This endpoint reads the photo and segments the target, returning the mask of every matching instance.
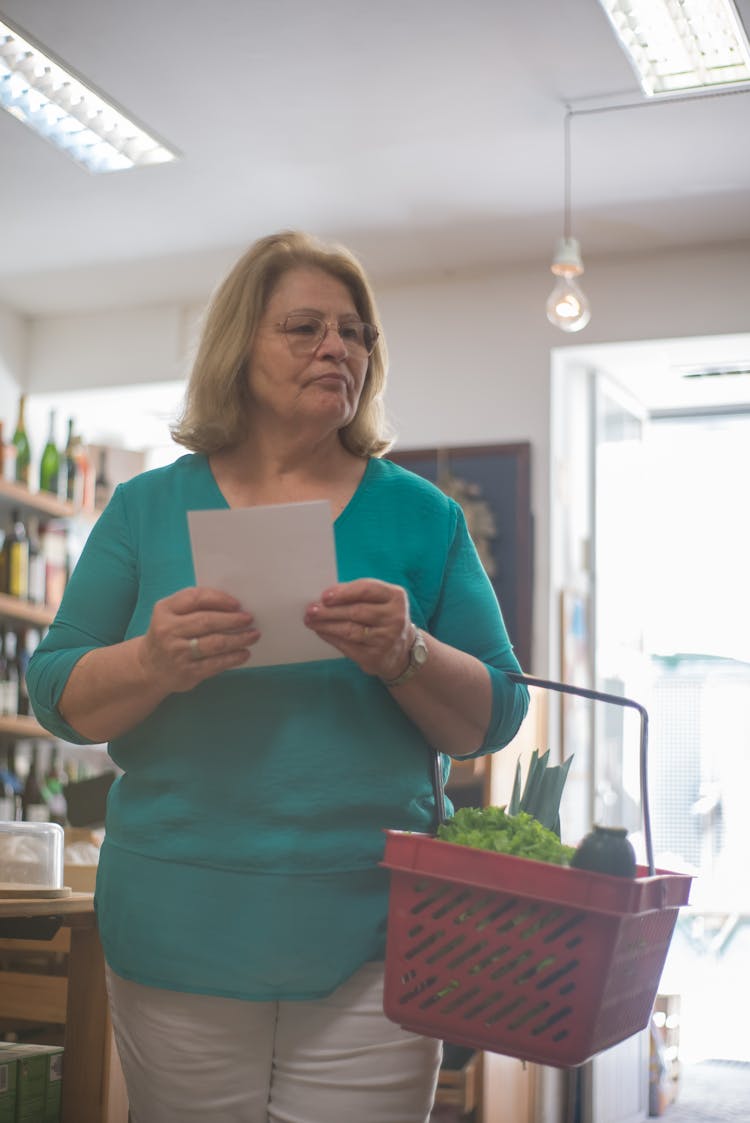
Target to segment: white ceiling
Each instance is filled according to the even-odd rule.
[[[8,115],[0,112],[0,301],[30,315],[157,300],[201,298],[250,240],[278,228],[300,227],[344,241],[358,253],[376,280],[529,260],[548,262],[562,226],[564,104],[578,111],[571,124],[573,225],[587,259],[600,255],[750,239],[750,93],[670,103],[646,102],[596,0],[262,0],[0,0],[1,12],[184,154],[176,164],[92,177]],[[581,109],[641,102],[636,108],[584,115]],[[750,0],[735,0],[746,26],[750,26]]]

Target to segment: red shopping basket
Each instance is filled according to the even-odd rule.
[[[517,681],[636,708],[641,716],[641,788],[648,867],[639,867],[635,878],[623,878],[474,849],[420,834],[388,830],[383,865],[391,870],[384,999],[385,1015],[409,1031],[554,1067],[574,1067],[649,1025],[654,1000],[680,906],[687,904],[692,877],[654,869],[646,783],[647,715],[644,708],[628,699],[515,674]]]

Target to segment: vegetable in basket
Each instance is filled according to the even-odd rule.
[[[508,807],[460,808],[450,820],[438,826],[437,839],[560,865],[569,865],[575,849],[560,842],[559,807],[563,789],[572,758],[568,757],[562,765],[549,767],[549,750],[540,756],[536,749],[532,755],[525,786],[521,793],[521,769],[520,758],[517,764],[513,790]]]

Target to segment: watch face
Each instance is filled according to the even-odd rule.
[[[417,637],[412,652],[412,661],[415,666],[418,667],[422,666],[426,661],[428,656],[428,650],[424,640],[420,633]]]

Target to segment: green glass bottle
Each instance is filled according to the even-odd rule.
[[[48,437],[43,452],[40,465],[40,481],[39,486],[41,491],[49,492],[57,496],[59,488],[60,454],[55,441],[55,410],[50,410],[50,421]]]
[[[76,455],[76,447],[78,440],[73,430],[73,419],[69,417],[68,422],[67,440],[65,450],[66,487],[65,487],[67,501],[71,503],[79,503],[79,498],[77,481],[78,467]]]
[[[31,454],[29,441],[25,426],[25,395],[21,394],[19,402],[18,418],[12,441],[16,451],[15,472],[15,478],[16,482],[29,486],[30,480],[30,470]]]

